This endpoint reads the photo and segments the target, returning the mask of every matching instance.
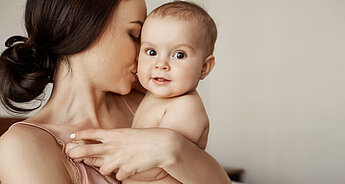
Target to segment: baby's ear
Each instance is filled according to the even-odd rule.
[[[212,70],[215,64],[215,59],[214,55],[209,55],[211,56],[208,56],[205,60],[203,65],[201,74],[200,79],[204,79]]]

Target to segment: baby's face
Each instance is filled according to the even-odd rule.
[[[200,26],[196,23],[188,21],[179,20],[172,18],[162,18],[153,16],[146,19],[142,30],[141,39],[141,44],[138,61],[138,75],[140,82],[145,88],[156,96],[165,98],[178,96],[186,93],[196,88],[200,78],[203,64],[207,56],[205,56],[206,48],[203,41],[204,35],[204,31],[200,30]]]

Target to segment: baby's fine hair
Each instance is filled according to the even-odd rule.
[[[148,17],[152,16],[163,17],[161,18],[167,17],[171,17],[175,18],[179,20],[192,21],[197,21],[203,29],[204,30],[206,43],[208,46],[208,54],[212,54],[214,50],[214,46],[217,38],[217,28],[215,23],[211,16],[201,7],[195,3],[183,1],[175,0],[175,1],[164,4],[158,7],[151,12]],[[194,30],[197,31],[199,30]]]

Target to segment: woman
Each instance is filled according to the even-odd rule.
[[[91,1],[63,0],[28,0],[26,5],[25,20],[28,38],[12,37],[6,41],[7,48],[0,57],[0,93],[3,104],[10,110],[17,112],[31,111],[17,104],[30,101],[40,95],[49,81],[54,83],[52,95],[46,105],[33,116],[12,126],[0,139],[0,179],[3,184],[12,183],[78,183],[117,183],[131,174],[156,167],[161,167],[181,183],[226,183],[230,182],[225,173],[214,159],[183,137],[172,131],[165,129],[148,129],[144,130],[128,129],[131,125],[133,114],[143,96],[139,91],[131,89],[136,80],[136,58],[141,27],[146,15],[146,6],[144,0],[113,0]],[[65,144],[71,141],[70,134],[82,130],[86,130],[75,134],[78,139],[95,139],[97,144],[89,144],[78,149],[81,156],[96,153],[95,158],[101,156],[107,164],[99,170],[96,163],[85,164],[74,161],[64,153]],[[104,176],[99,173],[108,174],[117,171],[116,177],[112,174]]]

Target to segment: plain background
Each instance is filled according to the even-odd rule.
[[[341,184],[345,183],[345,71],[345,0],[198,0],[197,2],[211,14],[217,24],[219,32],[215,53],[216,59],[216,66],[209,77],[200,83],[199,88],[211,121],[211,129],[207,151],[219,161],[223,166],[245,169],[244,179],[246,183],[257,184],[319,184],[324,183]],[[23,16],[25,0],[0,0],[0,37],[1,51],[5,48],[4,43],[7,38],[15,34],[24,35]],[[149,11],[167,0],[146,0]],[[0,116],[8,116],[2,109]]]

